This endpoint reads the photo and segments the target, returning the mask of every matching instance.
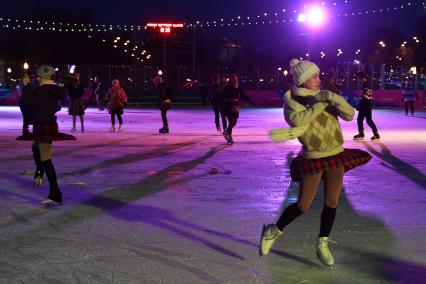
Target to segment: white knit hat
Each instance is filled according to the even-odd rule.
[[[314,63],[309,61],[305,61],[305,60],[301,61],[297,59],[293,59],[290,61],[290,65],[291,69],[290,72],[293,76],[294,84],[295,82],[296,86],[300,86],[314,74],[320,71],[319,67]]]

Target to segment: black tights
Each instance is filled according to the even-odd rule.
[[[122,118],[121,114],[119,114],[114,112],[112,113],[111,114],[111,124],[114,125],[115,125],[115,114],[117,117],[118,121],[120,125],[124,122],[122,122]]]
[[[372,130],[374,134],[378,134],[378,130],[372,118],[372,108],[371,106],[366,104],[367,105],[361,105],[360,108],[357,119],[358,129],[359,133],[362,134],[364,133],[364,129],[363,124],[364,119],[365,119],[367,123]]]
[[[238,118],[238,115],[232,114],[227,116],[229,123],[228,128],[227,126],[227,130],[228,134],[232,135],[232,131],[235,126],[236,126]]]

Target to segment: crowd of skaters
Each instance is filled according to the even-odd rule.
[[[294,59],[290,63],[294,84],[284,95],[284,117],[290,128],[273,129],[270,133],[271,137],[276,143],[297,138],[302,146],[302,152],[290,162],[290,172],[292,180],[299,183],[299,196],[297,202],[287,207],[276,222],[263,227],[258,253],[262,256],[268,255],[273,244],[283,233],[284,229],[298,217],[307,212],[317,191],[320,180],[324,180],[325,199],[322,213],[316,253],[323,265],[332,266],[335,262],[328,246],[331,241],[329,237],[333,226],[345,172],[366,163],[371,159],[371,155],[362,150],[343,148],[343,138],[338,118],[349,121],[353,119],[355,110],[344,98],[335,82],[334,74],[330,72],[322,85],[319,76],[320,71],[316,63]],[[52,149],[53,141],[62,140],[76,140],[75,136],[59,132],[56,116],[67,93],[69,98],[69,113],[73,120],[71,132],[76,132],[76,117],[80,117],[80,130],[84,133],[84,112],[86,107],[83,103],[84,86],[80,81],[80,76],[77,72],[70,78],[58,77],[53,68],[47,65],[42,65],[33,73],[25,74],[22,80],[23,85],[20,105],[23,116],[23,133],[16,140],[33,140],[32,149],[35,167],[33,186],[40,187],[45,173],[49,184],[49,193],[43,204],[62,203],[62,194],[58,185],[55,168],[52,161]],[[238,121],[241,101],[254,104],[241,87],[237,75],[233,74],[228,77],[214,74],[208,95],[214,114],[214,125],[217,131],[223,135],[228,144],[234,144],[232,133]],[[96,98],[100,111],[106,105],[111,116],[111,132],[115,132],[115,116],[119,123],[118,132],[124,131],[122,116],[127,102],[127,97],[118,79],[114,79],[104,98],[100,93],[100,81],[95,77],[89,102]],[[167,113],[172,103],[172,89],[158,76],[151,80],[158,93],[158,106],[160,110],[163,127],[159,129],[159,133],[169,133],[169,125]],[[380,139],[377,128],[372,120],[371,107],[372,92],[364,82],[362,96],[359,108],[358,119],[359,134],[353,140],[359,140],[364,137],[362,123],[365,117],[373,132],[372,142]],[[365,80],[365,75],[360,73],[359,77]],[[32,133],[28,128],[32,123],[33,127]],[[327,137],[330,139],[321,139],[317,137]]]

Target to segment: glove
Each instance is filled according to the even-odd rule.
[[[315,97],[315,99],[320,102],[327,102],[331,103],[333,101],[334,93],[333,93],[329,91],[321,90]]]

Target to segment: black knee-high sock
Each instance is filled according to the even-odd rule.
[[[282,231],[284,227],[291,223],[293,221],[302,214],[303,214],[299,209],[296,202],[286,208],[281,215],[276,224],[277,228]]]
[[[34,180],[37,177],[43,177],[44,172],[44,168],[42,164],[41,159],[39,148],[34,145],[32,145],[32,149],[34,161],[36,166],[36,171],[34,176]]]
[[[321,221],[319,237],[328,237],[330,233],[334,223],[337,208],[326,207],[325,204],[321,215]]]
[[[48,198],[55,201],[60,202],[62,202],[62,194],[58,186],[57,181],[56,172],[52,162],[50,158],[49,160],[43,161],[42,163],[45,169],[47,178],[48,178],[50,191],[49,192]]]

